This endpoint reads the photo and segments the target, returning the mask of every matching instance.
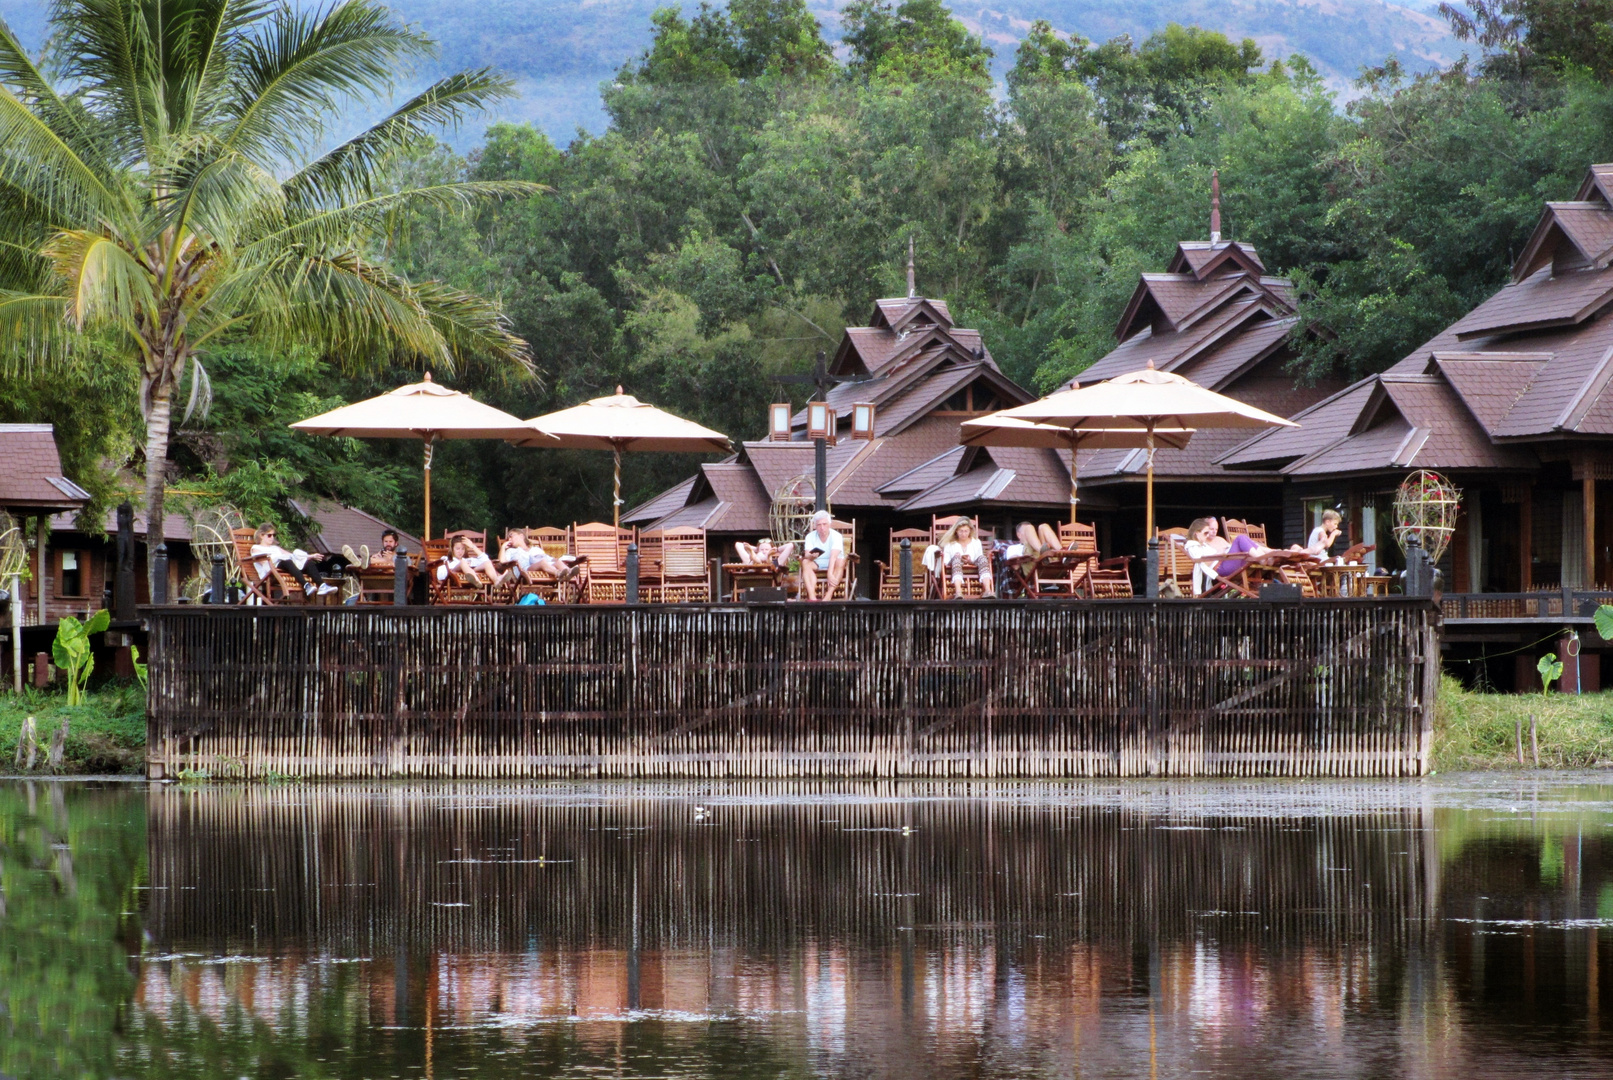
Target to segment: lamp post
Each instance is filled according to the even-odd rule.
[[[858,381],[857,377],[836,375],[829,373],[826,352],[819,351],[811,375],[774,377],[776,382],[787,384],[803,384],[813,386],[818,398],[807,403],[809,436],[815,444],[815,465],[814,478],[815,510],[828,510],[826,452],[828,444],[835,438],[836,422],[835,412],[826,401],[828,392],[837,384]],[[776,417],[772,422],[775,428],[773,437],[778,438]]]

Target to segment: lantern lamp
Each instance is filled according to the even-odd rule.
[[[871,403],[855,403],[853,409],[852,437],[857,439],[872,440],[875,436],[875,405]]]
[[[791,406],[787,402],[770,404],[769,437],[771,441],[789,441],[791,434]]]
[[[807,403],[809,438],[832,441],[834,435],[833,426],[833,415],[825,401],[815,401]]]

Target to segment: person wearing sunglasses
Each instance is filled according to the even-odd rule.
[[[288,550],[278,545],[276,526],[266,523],[256,529],[250,553],[254,567],[261,578],[267,578],[274,569],[293,575],[308,596],[323,596],[337,591],[337,586],[325,582],[318,565],[325,559],[325,555],[306,552],[300,549]],[[341,570],[334,565],[324,568],[340,577]]]

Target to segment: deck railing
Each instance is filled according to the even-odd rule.
[[[201,769],[213,776],[952,776],[1276,774],[1395,775],[1425,772],[1439,662],[1438,613],[1425,599],[1387,598],[1280,603],[1173,600],[934,602],[506,608],[152,608],[148,762],[153,776]]]
[[[1613,591],[1599,590],[1557,589],[1516,593],[1480,593],[1444,594],[1439,601],[1443,617],[1448,620],[1471,619],[1506,620],[1544,619],[1553,620],[1590,620],[1600,605],[1613,603]]]

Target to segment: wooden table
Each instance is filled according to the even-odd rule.
[[[1358,580],[1369,574],[1371,568],[1362,564],[1347,564],[1326,563],[1311,569],[1321,582],[1320,594],[1330,597],[1344,597],[1358,595],[1367,595],[1364,591],[1365,586]]]

